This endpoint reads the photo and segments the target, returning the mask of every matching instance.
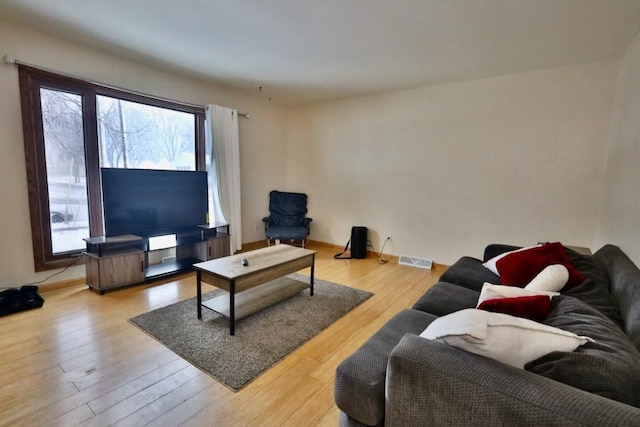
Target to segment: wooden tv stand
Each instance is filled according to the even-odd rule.
[[[193,269],[193,264],[230,255],[230,242],[229,225],[225,223],[215,223],[192,228],[188,230],[182,230],[176,234],[175,258],[171,257],[169,261],[156,263],[150,262],[150,254],[159,250],[166,250],[171,248],[154,250],[149,248],[149,239],[140,236],[130,235],[107,237],[102,236],[85,238],[88,261],[86,263],[86,277],[87,285],[103,294],[108,290],[145,282]]]

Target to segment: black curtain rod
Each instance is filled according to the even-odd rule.
[[[44,67],[25,62],[14,58],[7,54],[5,54],[3,58],[5,64],[12,65],[21,65],[37,69],[43,71],[60,75],[66,77],[78,80],[108,88],[133,93],[162,101],[166,101],[186,105],[190,107],[201,108],[207,108],[203,105],[196,104],[164,98],[149,94],[130,90],[130,89],[120,87],[91,80],[71,74],[61,72]],[[244,113],[238,112],[237,115],[249,119],[250,117],[249,113]]]

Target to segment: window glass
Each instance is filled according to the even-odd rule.
[[[196,170],[195,118],[194,114],[129,101],[106,96],[97,95],[99,155],[101,167],[177,170]]]
[[[75,94],[41,87],[40,91],[48,189],[48,197],[52,253],[56,254],[84,249],[85,244],[83,238],[89,236],[88,208],[86,182],[82,104],[82,96]]]

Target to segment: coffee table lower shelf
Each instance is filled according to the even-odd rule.
[[[295,295],[301,291],[310,287],[310,285],[287,277],[283,277],[239,293],[235,294],[235,320],[239,320],[277,303],[289,298]],[[218,313],[230,319],[230,295],[226,292],[225,294],[202,302],[202,306]]]

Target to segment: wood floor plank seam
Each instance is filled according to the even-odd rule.
[[[89,407],[98,414],[103,412],[132,396],[148,388],[178,372],[192,366],[182,359],[176,359],[175,361],[151,372],[126,383],[119,387],[88,402]]]
[[[394,262],[379,264],[374,258],[359,260],[334,260],[334,248],[311,245],[316,250],[315,277],[372,292],[373,296],[301,346],[236,394],[192,366],[162,345],[130,324],[128,319],[142,313],[195,296],[195,274],[187,274],[99,295],[84,284],[42,292],[46,304],[41,308],[7,316],[0,324],[3,345],[0,349],[0,425],[35,426],[149,425],[153,427],[192,426],[325,426],[338,424],[339,412],[333,401],[333,383],[336,366],[378,330],[380,326],[402,309],[410,307],[439,277],[442,271],[401,266]],[[301,273],[309,275],[308,267]]]
[[[62,416],[66,413],[75,409],[83,405],[89,407],[88,402],[107,393],[112,392],[122,386],[136,379],[129,377],[122,378],[117,376],[112,376],[92,386],[84,389],[77,393],[60,400],[27,416],[22,418],[21,421],[27,422],[32,425],[43,422],[48,422]],[[159,365],[150,364],[141,368],[150,371],[163,366],[172,361],[178,360],[176,355],[164,349],[163,356],[172,356],[168,361]],[[143,376],[139,372],[138,376]]]

